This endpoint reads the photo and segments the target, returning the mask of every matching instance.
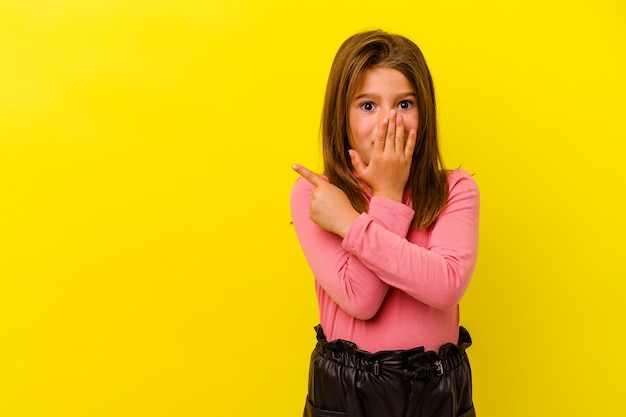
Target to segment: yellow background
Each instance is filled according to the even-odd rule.
[[[300,416],[317,315],[312,280],[290,225],[288,198],[295,175],[289,168],[294,161],[320,170],[318,129],[322,98],[331,60],[341,41],[356,31],[378,27],[409,36],[421,46],[433,72],[438,98],[441,137],[446,165],[472,171],[482,190],[480,261],[462,307],[462,323],[470,329],[475,342],[469,352],[474,367],[475,401],[480,416],[613,416],[623,412],[624,338],[624,165],[626,133],[626,6],[622,0],[445,2],[165,0],[161,1],[1,0],[0,17],[0,416]]]

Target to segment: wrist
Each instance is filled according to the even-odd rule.
[[[361,214],[356,211],[352,211],[348,216],[347,214],[344,220],[343,220],[335,232],[338,235],[342,238],[344,238],[347,234],[352,225],[360,215]]]
[[[381,190],[379,191],[374,191],[373,190],[372,195],[378,197],[382,197],[399,202],[403,202],[403,190],[399,191],[395,190]]]

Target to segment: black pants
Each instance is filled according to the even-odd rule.
[[[327,341],[321,326],[316,326],[318,344],[311,355],[308,395],[303,417],[475,417],[472,396],[471,369],[465,350],[471,345],[470,335],[464,327],[460,328],[458,345],[449,343],[441,347],[438,353],[433,351],[425,352],[423,347],[408,350],[386,351],[371,353],[358,350],[355,344],[344,340]]]

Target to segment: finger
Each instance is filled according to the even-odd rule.
[[[295,164],[291,167],[295,171],[305,179],[315,186],[319,185],[323,182],[325,182],[324,177],[311,171],[308,169],[300,165]]]
[[[406,158],[410,160],[412,157],[416,144],[416,135],[417,137],[416,129],[411,129],[408,136],[404,150]]]
[[[395,150],[398,155],[401,155],[405,148],[405,129],[403,117],[399,114],[396,119],[396,124],[395,141],[394,139],[395,146]]]
[[[396,125],[396,112],[393,108],[389,113],[388,120],[388,124],[386,133],[385,144],[385,150],[390,150],[394,149],[395,145]]]
[[[388,127],[389,121],[387,117],[384,117],[380,125],[376,126],[376,129],[374,133],[373,153],[379,153],[383,152],[386,140],[386,134]]]
[[[359,154],[354,150],[351,149],[348,151],[350,156],[353,167],[357,175],[357,176],[362,177],[366,170],[367,166],[363,161]]]

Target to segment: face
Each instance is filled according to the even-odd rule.
[[[391,110],[396,110],[397,114],[402,116],[404,123],[405,140],[410,129],[418,129],[418,115],[416,91],[408,79],[399,71],[391,68],[381,67],[375,67],[366,71],[363,79],[349,105],[349,112],[350,146],[358,152],[364,162],[369,165],[376,127],[380,126],[384,117],[388,117]]]

